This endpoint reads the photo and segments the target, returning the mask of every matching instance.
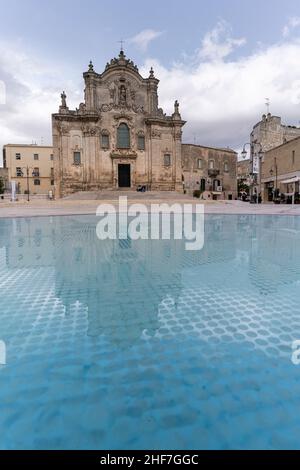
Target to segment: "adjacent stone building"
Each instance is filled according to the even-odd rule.
[[[182,162],[184,186],[187,193],[192,193],[196,190],[200,190],[202,199],[227,199],[231,200],[237,198],[237,153],[230,149],[220,149],[201,146],[188,144],[182,144]]]
[[[300,128],[295,126],[289,126],[282,124],[282,120],[281,117],[273,116],[269,113],[268,115],[263,115],[261,121],[255,125],[251,134],[251,143],[256,144],[261,144],[262,148],[264,152],[276,147],[293,139],[300,136]]]
[[[271,113],[263,115],[261,121],[254,126],[250,136],[251,149],[249,165],[249,174],[252,180],[250,190],[250,194],[255,195],[261,193],[261,180],[262,166],[261,155],[298,137],[300,137],[300,127],[283,125],[281,117],[271,115]]]
[[[275,192],[278,198],[279,197],[287,202],[294,203],[292,202],[300,203],[300,198],[299,194],[300,190],[300,136],[295,139],[289,141],[266,152],[265,152],[262,165],[261,180],[261,190],[264,203],[273,201]]]
[[[126,188],[136,189],[139,185],[145,186],[150,190],[182,190],[181,152],[182,128],[185,123],[181,118],[176,100],[172,116],[167,116],[159,106],[158,99],[158,80],[151,69],[148,78],[143,78],[135,64],[121,51],[119,56],[108,63],[103,73],[96,73],[91,62],[88,71],[83,74],[85,85],[85,98],[77,110],[70,110],[67,105],[65,92],[61,96],[62,102],[58,113],[52,116],[55,178],[55,193],[58,198],[77,191]]]
[[[8,176],[8,186],[10,186],[11,181],[15,181],[18,194],[27,194],[29,185],[29,190],[30,194],[39,195],[48,195],[49,191],[54,191],[54,167],[53,146],[41,146],[34,144],[30,145],[22,144],[8,144],[3,147],[3,162],[4,166],[7,170]]]

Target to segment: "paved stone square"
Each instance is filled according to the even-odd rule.
[[[92,192],[78,193],[63,199],[54,201],[33,199],[29,202],[23,201],[13,203],[6,201],[0,201],[0,218],[7,217],[24,217],[90,214],[95,214],[99,204],[104,203],[118,206],[120,196],[128,196],[128,204],[140,202],[148,206],[152,203],[166,203],[170,204],[178,203],[182,204],[186,203],[205,204],[205,213],[210,214],[239,214],[284,215],[300,215],[300,206],[296,205],[283,205],[265,204],[255,205],[239,201],[202,201],[189,196],[174,192],[163,192],[139,193],[131,191],[104,191],[100,192]]]

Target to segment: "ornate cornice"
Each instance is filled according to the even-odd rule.
[[[130,150],[126,150],[116,149],[111,152],[110,157],[113,159],[136,159],[138,155],[137,154],[135,151]]]

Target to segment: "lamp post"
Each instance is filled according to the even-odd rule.
[[[30,186],[29,173],[31,169],[32,171],[32,177],[39,176],[35,170],[34,168],[30,167],[27,165],[26,167],[23,167],[21,168],[22,174],[23,177],[23,171],[24,169],[26,173],[27,183],[27,201],[30,202]]]
[[[264,156],[262,145],[259,143],[247,143],[243,145],[243,150],[241,154],[244,160],[247,156],[247,152],[246,147],[250,145],[250,157],[251,169],[250,174],[252,178],[253,182],[250,197],[251,199],[253,196],[255,183],[254,182],[254,175],[258,173],[258,182],[257,180],[258,186],[258,191],[257,195],[256,202],[259,203],[259,195],[261,192],[261,172],[263,156]],[[253,171],[255,170],[254,165],[254,156],[257,155],[258,157],[258,167],[257,171]],[[256,146],[259,146],[258,150],[256,153]]]
[[[274,161],[275,175],[275,188],[274,190],[273,203],[277,197],[277,193],[278,187],[277,189],[278,183],[278,170],[277,159],[278,158],[274,157]],[[273,177],[274,173],[273,167],[272,169],[271,167],[270,172],[271,177]]]

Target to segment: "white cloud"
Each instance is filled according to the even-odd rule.
[[[290,35],[293,30],[300,26],[300,17],[293,17],[289,18],[288,22],[284,27],[282,31],[282,34],[284,38],[286,38]]]
[[[1,79],[0,81],[0,105],[2,104],[3,106],[6,102],[6,88],[5,84]]]
[[[35,140],[40,144],[42,136],[44,144],[51,144],[51,113],[58,111],[61,90],[69,85],[70,91],[75,88],[74,83],[67,79],[57,75],[55,67],[51,64],[47,64],[23,52],[20,44],[10,44],[0,41],[0,83],[3,95],[0,101],[0,149],[6,143],[30,143]],[[0,156],[0,167],[2,164],[2,150]],[[74,90],[73,95],[77,94]]]
[[[229,24],[223,20],[220,20],[214,28],[204,36],[201,47],[199,50],[199,56],[201,59],[214,60],[220,60],[226,57],[232,53],[235,49],[240,47],[246,43],[246,38],[238,38],[236,39],[231,36],[232,30]]]
[[[242,44],[243,39],[233,39],[230,28],[219,22],[214,33],[205,34],[200,46],[193,55],[180,62],[167,67],[155,59],[148,58],[140,70],[143,76],[148,76],[150,66],[154,66],[156,76],[160,79],[159,92],[160,104],[167,113],[172,113],[175,99],[179,99],[182,118],[188,121],[184,131],[184,141],[194,142],[194,134],[198,143],[216,146],[228,146],[239,149],[248,140],[251,129],[265,111],[265,96],[271,98],[271,110],[273,114],[281,115],[285,123],[298,125],[300,118],[300,39],[289,36],[277,43],[267,47],[261,45],[259,49],[247,55],[230,58],[229,54]],[[51,113],[58,109],[61,91],[65,89],[68,96],[68,103],[71,108],[77,107],[82,99],[83,87],[81,70],[65,70],[58,64],[46,64],[22,52],[22,47],[0,43],[0,78],[6,85],[6,105],[0,104],[0,145],[10,142],[30,142],[44,136],[45,143],[51,143]],[[74,75],[79,82],[73,82]]]
[[[180,108],[183,119],[187,120],[187,124],[184,130],[184,140],[193,142],[196,134],[198,143],[202,143],[207,145],[228,146],[235,148],[240,148],[244,142],[249,140],[249,135],[253,125],[261,119],[261,115],[266,112],[265,103],[265,96],[271,97],[271,110],[274,114],[281,115],[285,123],[298,125],[300,116],[300,41],[294,40],[276,44],[231,61],[222,59],[219,54],[217,62],[210,56],[204,61],[199,55],[199,51],[195,51],[195,59],[188,62],[177,63],[168,69],[157,61],[148,59],[141,73],[146,74],[150,66],[154,66],[155,74],[160,80],[160,104],[170,114],[173,110],[174,99],[180,100]]]
[[[133,44],[143,52],[145,52],[147,49],[150,43],[151,42],[159,37],[164,33],[160,31],[156,31],[152,29],[145,29],[127,41],[131,44]]]

